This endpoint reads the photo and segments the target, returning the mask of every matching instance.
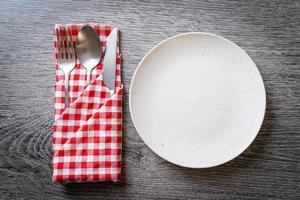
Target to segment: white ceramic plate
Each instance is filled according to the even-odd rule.
[[[209,33],[184,33],[165,40],[152,49],[142,60],[138,66],[131,83],[129,98],[130,111],[135,126],[143,141],[157,154],[163,158],[177,165],[194,168],[205,168],[222,164],[234,158],[244,151],[251,143],[259,132],[264,116],[266,104],[265,88],[262,78],[255,64],[247,54],[242,49],[232,42],[224,38]]]

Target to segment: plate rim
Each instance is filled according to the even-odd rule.
[[[139,136],[149,149],[161,158],[175,165],[182,167],[193,169],[203,169],[215,167],[229,162],[241,155],[253,142],[257,136],[263,124],[266,112],[267,102],[265,84],[259,69],[253,60],[245,50],[236,44],[232,41],[223,37],[212,33],[204,32],[186,32],[184,33],[180,33],[169,37],[165,39],[164,39],[149,50],[143,57],[137,66],[132,77],[129,90],[129,109],[131,118],[134,126]],[[255,132],[256,132],[247,145],[235,156],[227,160],[227,161],[215,164],[203,166],[199,167],[200,166],[189,166],[176,163],[161,155],[152,149],[152,148],[144,139],[137,127],[132,112],[132,90],[134,81],[137,74],[142,64],[147,57],[161,45],[166,42],[175,38],[184,36],[186,35],[195,35],[210,36],[218,38],[226,41],[232,44],[236,47],[240,49],[245,53],[246,53],[249,58],[256,68],[258,72],[260,80],[261,80],[263,88],[264,102],[264,108],[262,113],[261,120],[257,129]]]

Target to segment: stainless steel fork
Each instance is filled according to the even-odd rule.
[[[57,28],[56,29],[57,44],[58,52],[58,64],[60,68],[64,73],[65,77],[65,108],[67,108],[69,103],[69,94],[68,90],[69,82],[69,76],[76,64],[75,52],[74,45],[70,28],[66,28],[68,29],[64,31]]]

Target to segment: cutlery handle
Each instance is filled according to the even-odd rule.
[[[87,74],[86,85],[87,87],[90,83],[91,75],[92,70],[87,69],[86,72],[87,70]]]
[[[69,74],[67,73],[65,73],[65,89],[64,87],[65,91],[65,110],[68,106],[69,102],[69,95],[68,88],[69,78]]]

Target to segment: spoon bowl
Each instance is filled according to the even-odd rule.
[[[87,72],[87,78],[86,85],[90,84],[90,78],[92,70],[95,68],[100,61],[102,55],[101,46],[100,40],[98,35],[95,31],[91,26],[83,26],[77,36],[76,41],[76,51],[77,57],[82,65],[82,66],[86,68]]]

